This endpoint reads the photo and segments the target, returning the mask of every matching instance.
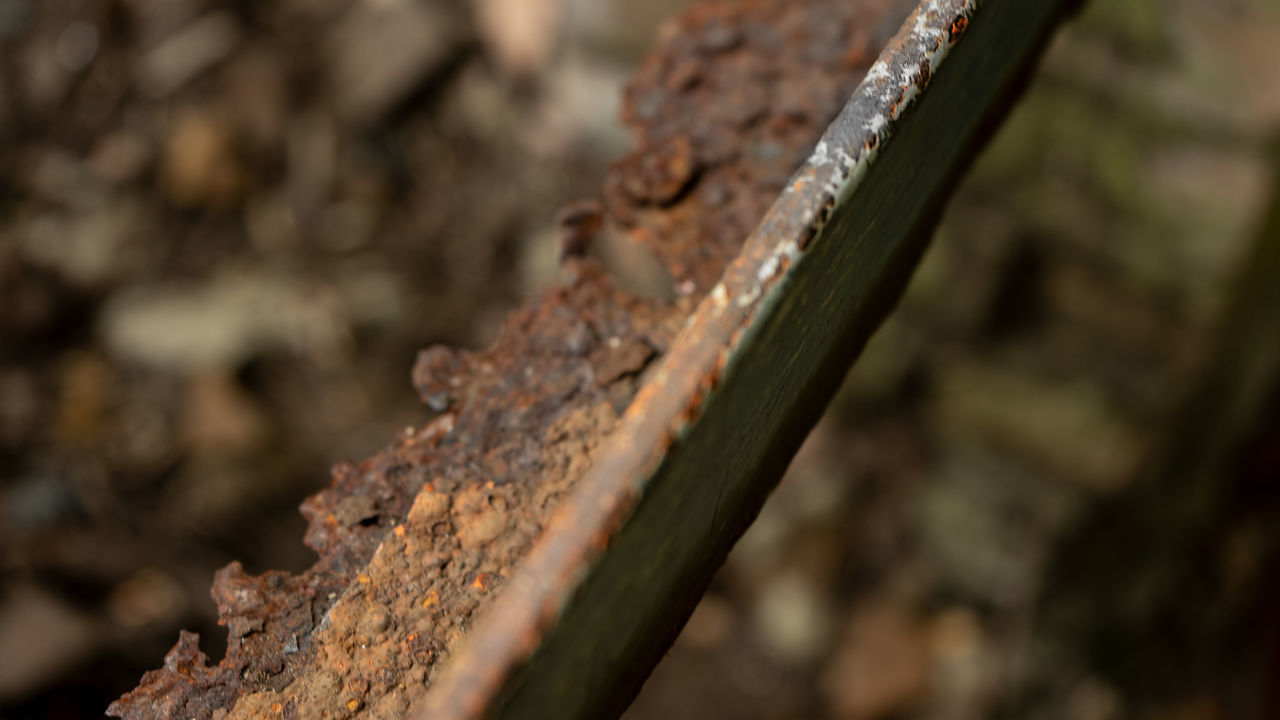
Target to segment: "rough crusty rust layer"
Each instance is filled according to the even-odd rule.
[[[881,37],[896,28],[897,0],[762,0],[738,3],[700,2],[671,24],[625,94],[624,119],[637,137],[637,149],[614,165],[605,183],[607,213],[629,236],[650,248],[676,281],[679,298],[672,303],[628,297],[590,260],[567,259],[564,284],[511,315],[493,348],[473,354],[435,347],[422,352],[413,374],[414,386],[437,416],[365,462],[335,467],[332,486],[302,504],[310,525],[305,540],[320,556],[314,567],[296,576],[276,571],[250,577],[235,563],[217,574],[212,592],[229,635],[228,657],[211,667],[192,634],[184,633],[159,670],[146,673],[140,686],[110,706],[109,714],[125,718],[318,717],[401,717],[540,531],[551,507],[579,479],[639,385],[639,377],[667,347],[697,297],[709,289],[870,64]]]
[[[665,29],[658,48],[649,56],[625,92],[623,118],[638,140],[637,149],[614,166],[604,185],[608,211],[637,241],[652,249],[674,278],[680,294],[701,294],[709,291],[794,171],[808,156],[821,133],[846,100],[883,43],[890,37],[913,3],[896,0],[864,0],[860,2],[742,2],[737,6],[713,3],[699,5]]]

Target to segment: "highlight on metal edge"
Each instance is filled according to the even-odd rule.
[[[749,524],[866,340],[894,305],[921,254],[945,198],[1031,68],[1056,25],[1078,4],[1075,0],[926,0],[908,18],[709,295],[703,300],[576,490],[559,505],[545,532],[429,691],[419,718],[599,717],[620,714],[666,649],[729,549]]]

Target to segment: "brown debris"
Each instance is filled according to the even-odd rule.
[[[226,659],[210,667],[191,634],[184,634],[161,668],[109,708],[109,714],[126,718],[301,717],[402,716],[536,537],[557,500],[574,486],[638,388],[639,377],[669,345],[692,305],[688,297],[671,303],[625,295],[592,261],[570,256],[563,261],[566,283],[509,316],[494,346],[476,353],[434,347],[421,352],[413,372],[414,387],[436,417],[364,462],[334,467],[332,486],[302,504],[309,526],[305,540],[321,558],[299,576],[273,571],[254,578],[235,563],[218,573],[213,590],[222,623],[232,631]],[[887,2],[769,1],[741,3],[701,2],[674,23],[627,91],[624,118],[637,137],[637,149],[613,168],[606,182],[607,212],[633,239],[651,248],[687,297],[704,292],[723,269],[872,59],[866,28],[875,28]],[[773,102],[786,86],[786,103]]]
[[[927,690],[930,671],[928,650],[924,633],[918,622],[893,602],[880,601],[858,610],[852,615],[823,682],[832,716],[854,720],[893,717],[903,712]]]
[[[357,123],[368,123],[376,120],[417,89],[423,79],[438,71],[460,52],[466,36],[457,30],[461,22],[445,3],[384,2],[380,3],[358,3],[348,11],[329,41],[328,56],[332,58],[329,77],[338,110],[344,118]]]
[[[584,200],[566,206],[557,214],[556,221],[560,257],[562,261],[569,257],[580,257],[586,255],[593,241],[603,227],[604,211],[602,204],[596,200]]]

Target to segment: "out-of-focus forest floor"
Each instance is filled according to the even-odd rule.
[[[298,502],[325,484],[333,462],[366,456],[425,415],[407,381],[415,350],[435,342],[484,346],[514,303],[556,281],[555,210],[569,201],[598,194],[604,167],[628,145],[616,119],[619,89],[663,18],[684,3],[565,0],[215,2],[211,0],[0,0],[0,677],[0,717],[92,717],[157,664],[185,626],[216,659],[226,643],[207,592],[215,568],[240,559],[250,572],[307,566]],[[1097,0],[1058,37],[1028,92],[958,193],[901,309],[877,335],[824,420],[629,714],[630,718],[1234,718],[1260,714],[1268,679],[1280,678],[1275,551],[1279,540],[1280,402],[1274,365],[1246,374],[1221,348],[1252,350],[1224,322],[1243,268],[1255,265],[1278,156],[1267,150],[1280,124],[1280,5],[1262,0]]]

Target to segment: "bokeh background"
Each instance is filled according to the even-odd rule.
[[[366,456],[425,415],[407,381],[415,351],[434,342],[484,347],[509,308],[557,280],[554,211],[568,201],[597,195],[606,165],[629,144],[616,119],[620,87],[679,0],[277,0],[0,0],[0,717],[92,718],[160,661],[182,627],[201,631],[201,648],[217,659],[226,645],[207,591],[215,569],[237,558],[252,572],[309,566],[297,503],[326,484],[332,463]],[[883,328],[628,716],[632,718],[1237,718],[1280,713],[1279,573],[1280,480],[1280,276],[1248,271],[1277,265],[1280,153],[1280,4],[1271,0],[1095,0],[1055,41],[1028,92],[962,186],[900,310]]]

